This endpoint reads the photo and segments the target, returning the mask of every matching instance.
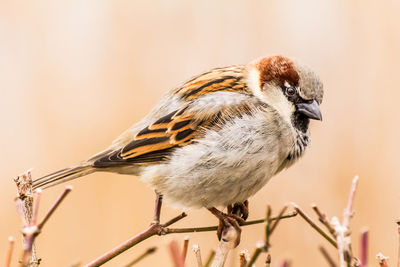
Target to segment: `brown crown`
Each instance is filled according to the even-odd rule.
[[[298,86],[300,77],[294,66],[294,63],[289,59],[282,56],[270,56],[272,57],[263,58],[258,62],[257,67],[260,72],[260,87],[263,88],[264,84],[268,82],[274,82],[278,84],[276,85],[283,86],[285,81],[294,86]]]

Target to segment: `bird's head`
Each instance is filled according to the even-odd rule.
[[[248,85],[256,96],[262,101],[276,109],[283,118],[291,121],[295,127],[304,132],[307,131],[309,119],[322,120],[322,115],[319,107],[323,98],[323,85],[317,74],[308,67],[290,59],[282,56],[272,56],[260,59],[250,64],[248,80]]]

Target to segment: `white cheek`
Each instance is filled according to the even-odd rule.
[[[248,86],[252,91],[254,95],[262,101],[268,104],[272,107],[276,109],[283,119],[284,119],[289,123],[291,123],[291,116],[295,110],[294,105],[289,101],[287,99],[280,88],[276,86],[272,85],[268,85],[262,90],[259,82],[260,76],[259,72],[255,67],[249,71],[248,82],[247,80]]]
[[[262,94],[263,96],[263,100],[277,110],[280,115],[288,122],[291,123],[291,117],[295,110],[295,108],[293,104],[289,101],[283,93],[281,89],[275,86],[267,86]]]

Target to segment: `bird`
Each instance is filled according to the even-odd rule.
[[[124,132],[105,149],[79,164],[66,168],[33,181],[33,188],[46,188],[96,172],[111,172],[138,176],[174,207],[189,209],[198,208],[206,208],[219,219],[220,224],[217,237],[221,238],[222,230],[232,226],[240,232],[240,226],[248,216],[248,199],[263,187],[274,175],[291,166],[303,155],[310,142],[309,125],[311,120],[322,120],[320,108],[323,97],[323,85],[318,75],[306,65],[281,55],[273,55],[254,60],[247,64],[215,68],[193,77],[165,94],[148,115]],[[216,207],[228,207],[228,213],[224,212]]]

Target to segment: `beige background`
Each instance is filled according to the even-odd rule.
[[[34,168],[34,177],[38,177],[86,158],[104,148],[120,133],[147,113],[163,93],[191,76],[212,67],[243,63],[264,55],[281,54],[298,58],[316,70],[324,81],[326,93],[322,107],[324,122],[312,122],[312,145],[304,158],[291,169],[280,174],[250,200],[251,219],[262,218],[267,202],[277,209],[293,200],[311,213],[310,204],[316,202],[330,215],[342,215],[352,176],[360,174],[360,185],[355,204],[356,216],[352,222],[354,249],[358,254],[358,236],[360,227],[367,226],[371,229],[370,261],[377,265],[374,259],[377,252],[383,252],[395,262],[397,246],[396,219],[400,217],[399,141],[400,127],[399,111],[400,1],[231,1],[78,1],[34,1],[0,0],[0,120],[1,124],[0,237],[0,261],[4,260],[8,235],[17,236],[17,250],[20,249],[19,219],[14,208],[15,187],[11,179],[28,168]],[[43,258],[43,266],[67,266],[76,261],[87,262],[146,227],[151,219],[154,195],[152,191],[136,177],[107,174],[97,174],[72,182],[75,190],[51,219],[38,240],[39,255]],[[285,258],[292,260],[295,266],[326,266],[317,249],[319,244],[329,245],[299,218],[283,222],[272,238],[272,254],[275,267]],[[122,266],[153,244],[159,247],[157,254],[143,261],[139,266],[171,266],[166,244],[172,239],[183,240],[183,234],[162,238],[154,237],[112,261],[107,266]],[[216,224],[216,220],[205,210],[196,210],[176,226],[200,226]],[[263,235],[263,225],[245,227],[240,248],[252,250]],[[217,245],[215,233],[191,234],[191,244],[199,243],[204,254]],[[41,216],[64,187],[60,186],[44,192],[41,210]],[[162,218],[168,218],[180,212],[164,206]],[[190,267],[194,265],[194,256],[189,252]],[[236,267],[238,250],[233,257]]]

